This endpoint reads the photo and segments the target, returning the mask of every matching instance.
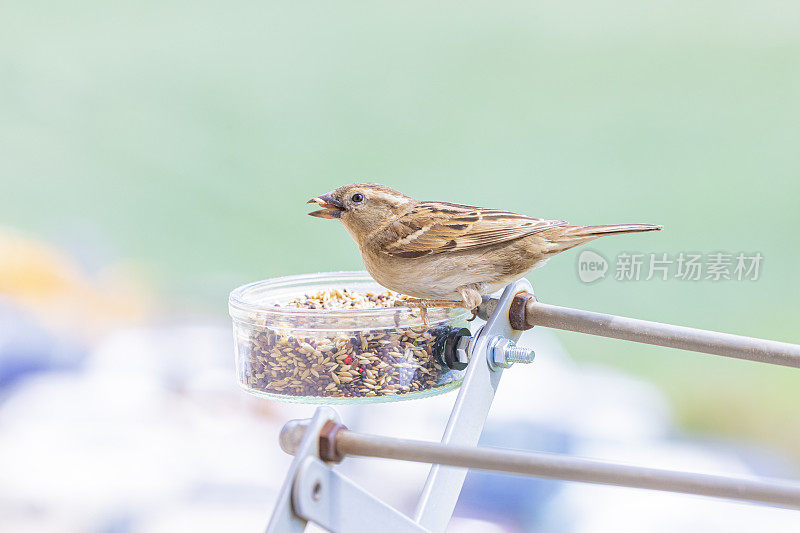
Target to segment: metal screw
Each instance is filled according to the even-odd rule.
[[[508,368],[514,363],[523,363],[525,364],[533,362],[535,355],[534,350],[521,346],[517,346],[515,342],[500,335],[489,341],[487,356],[490,368],[493,370],[500,368]]]
[[[525,364],[533,362],[535,355],[534,350],[524,347],[512,345],[513,346],[506,347],[505,351],[506,361],[510,363],[521,363]]]

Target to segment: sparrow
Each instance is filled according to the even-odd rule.
[[[602,236],[660,230],[663,226],[648,224],[632,224],[571,226],[562,220],[548,220],[496,209],[434,201],[419,201],[387,186],[373,183],[353,183],[310,199],[307,203],[317,203],[322,209],[311,212],[311,216],[339,220],[357,244],[365,267],[376,282],[389,289],[417,300],[402,300],[403,307],[463,307],[475,311],[484,295],[492,293],[519,279],[557,254]]]

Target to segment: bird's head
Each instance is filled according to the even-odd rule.
[[[342,186],[332,191],[312,198],[308,203],[317,202],[323,209],[311,212],[309,215],[321,218],[339,219],[358,244],[375,230],[383,227],[407,206],[413,199],[391,188],[379,184],[369,183],[357,183]]]

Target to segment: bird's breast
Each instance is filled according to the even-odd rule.
[[[365,266],[370,274],[379,284],[392,290],[413,297],[429,299],[462,299],[457,288],[468,285],[479,285],[486,288],[493,287],[499,282],[503,285],[509,281],[489,262],[478,260],[474,261],[460,254],[433,254],[417,258],[401,258],[379,253],[362,252],[362,258]]]

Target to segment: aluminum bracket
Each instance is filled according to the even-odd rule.
[[[524,331],[512,329],[509,320],[509,310],[515,296],[522,291],[532,292],[532,285],[523,278],[506,287],[486,323],[477,335],[472,346],[469,364],[441,441],[442,445],[475,446],[478,442],[502,374],[503,368],[491,369],[487,360],[489,341],[500,335],[516,342]],[[467,469],[436,465],[432,465],[415,512],[415,522],[434,532],[444,532],[451,518],[467,473]]]
[[[295,512],[304,519],[312,522],[334,533],[370,533],[379,530],[383,533],[429,533],[426,529],[392,507],[373,496],[317,458],[306,456],[297,472],[292,491],[292,500]]]
[[[332,408],[323,406],[316,409],[313,417],[305,423],[305,430],[302,439],[298,442],[286,443],[282,442],[282,447],[294,449],[294,458],[286,475],[278,496],[275,506],[266,530],[267,533],[302,533],[306,528],[307,520],[296,513],[292,506],[292,491],[294,482],[307,457],[317,457],[319,453],[319,435],[324,425],[329,421],[340,423],[339,415]],[[300,435],[299,431],[293,431],[291,435]]]

